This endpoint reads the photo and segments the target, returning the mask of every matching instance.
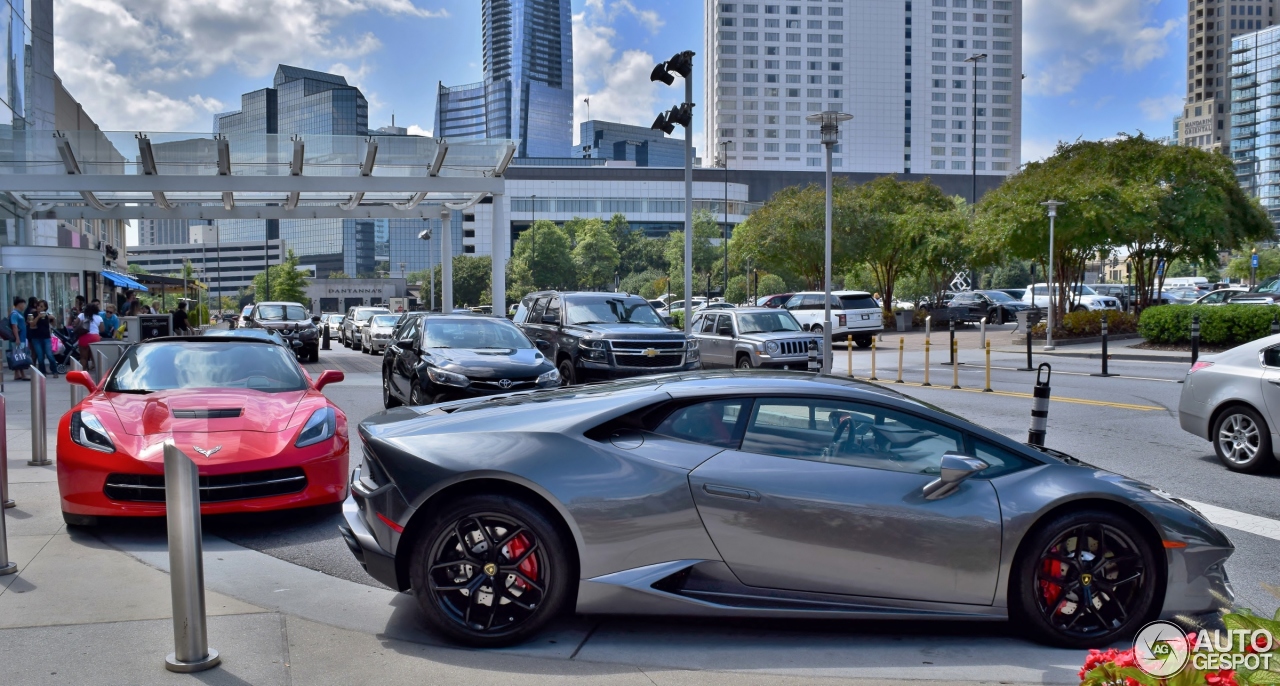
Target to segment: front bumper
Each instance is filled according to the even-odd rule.
[[[619,366],[608,362],[602,362],[590,361],[579,358],[575,367],[579,380],[604,380],[626,378],[648,375],[697,370],[702,368],[701,359],[690,362],[685,362],[679,366],[654,368],[630,367]]]
[[[389,587],[399,590],[401,585],[397,574],[395,557],[381,547],[365,521],[353,490],[352,494],[343,502],[343,523],[338,526],[344,541],[353,555],[371,577]]]
[[[878,322],[868,326],[859,326],[855,321],[855,325],[842,327],[838,326],[834,327],[832,335],[834,342],[840,342],[843,337],[850,336],[857,338],[875,335],[884,332],[883,324]]]

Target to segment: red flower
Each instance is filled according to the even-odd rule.
[[[1205,675],[1206,684],[1209,686],[1238,686],[1234,678],[1234,674],[1233,670],[1222,670],[1215,673],[1209,673]]]

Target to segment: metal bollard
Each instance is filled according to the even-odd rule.
[[[807,371],[814,372],[821,372],[821,361],[818,355],[818,342],[810,340],[808,350]]]
[[[871,374],[868,380],[874,381],[878,381],[876,374],[876,351],[877,347],[875,338],[873,336],[871,348]]]
[[[328,323],[325,323],[321,337],[322,344],[321,349],[326,351],[330,350],[330,332]]]
[[[1042,362],[1037,371],[1036,383],[1033,389],[1033,403],[1031,413],[1032,417],[1027,442],[1032,445],[1043,446],[1045,441],[1050,394],[1051,364]],[[1040,377],[1042,372],[1046,372],[1043,381]]]
[[[899,341],[898,358],[897,375],[895,383],[904,383],[902,374],[903,370],[903,363],[905,343],[905,337],[900,337]]]
[[[949,318],[949,360],[948,364],[955,366],[957,362],[956,355],[956,348],[955,335],[956,331],[954,318]]]
[[[1195,314],[1192,318],[1191,327],[1191,360],[1193,365],[1197,362],[1199,353],[1200,333],[1200,326],[1199,315]]]
[[[1025,331],[1026,345],[1026,358],[1027,366],[1024,368],[1019,368],[1018,371],[1034,371],[1032,352],[1032,334],[1031,330],[1033,327],[1029,316],[1027,320],[1028,321],[1027,330]]]
[[[70,400],[70,407],[73,408],[87,396],[87,390],[78,384],[68,384]],[[67,371],[83,371],[83,367],[78,360],[71,358]]]
[[[31,421],[31,458],[28,462],[28,466],[46,466],[52,464],[47,455],[46,416],[46,380],[44,375],[33,367],[29,369],[33,374],[30,393]]]
[[[924,343],[924,381],[922,385],[926,387],[931,386],[930,380],[930,341],[927,336]]]
[[[1108,341],[1109,337],[1108,328],[1108,315],[1104,312],[1101,317],[1101,355],[1102,359],[1101,364],[1101,372],[1097,374],[1091,374],[1091,376],[1104,377],[1108,377],[1112,376],[1109,372],[1109,364]]]
[[[91,350],[91,354],[93,358],[94,369],[92,374],[95,383],[100,383],[109,370],[107,368],[105,354],[99,350]]]
[[[956,341],[953,339],[951,342],[951,353],[953,373],[953,383],[951,387],[953,389],[959,389],[961,388],[958,382],[958,367],[957,358],[958,350]]]
[[[985,341],[985,386],[982,392],[993,392],[991,385],[991,348],[990,341]]]
[[[8,475],[7,428],[7,411],[5,398],[0,394],[0,505],[4,508],[13,508],[16,502],[9,497]]]
[[[170,440],[164,443],[165,495],[175,650],[165,658],[168,671],[187,673],[201,671],[216,666],[220,660],[218,653],[208,647],[202,554],[202,536],[200,510],[199,473],[195,463]]]
[[[980,336],[979,349],[986,347],[986,326],[988,322],[988,317],[983,317],[980,321]]]
[[[848,366],[847,373],[848,377],[854,377],[853,368],[853,356],[852,354],[854,345],[853,340],[851,335],[847,335],[847,362]]]
[[[931,324],[932,316],[926,316],[925,323],[925,337],[927,341],[930,338],[931,332]]]

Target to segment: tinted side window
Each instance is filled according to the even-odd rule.
[[[714,333],[716,318],[714,315],[707,315],[702,317],[702,326],[699,332],[706,333]]]
[[[541,324],[543,315],[544,315],[546,306],[549,300],[547,297],[537,298],[528,319],[528,323],[537,324]]]
[[[786,301],[782,306],[788,309],[798,309],[802,302],[803,296],[799,295],[795,295],[786,300]]]
[[[823,302],[823,296],[819,294],[804,295],[801,309],[812,310],[824,309]]]
[[[717,333],[724,336],[733,336],[733,320],[731,315],[723,314],[718,316],[717,329]]]
[[[1280,367],[1280,348],[1274,347],[1265,350],[1263,354],[1263,360],[1265,366],[1272,367]]]
[[[654,430],[656,434],[687,441],[726,448],[735,448],[741,439],[741,429],[750,401],[742,399],[726,399],[699,403],[678,409],[666,417]]]
[[[975,456],[987,463],[989,467],[978,474],[984,478],[991,478],[1015,471],[1031,465],[1032,462],[1007,450],[979,440],[974,440]]]
[[[545,315],[549,317],[553,317],[557,324],[560,320],[561,310],[561,298],[557,296],[550,299],[550,301],[547,305]]]

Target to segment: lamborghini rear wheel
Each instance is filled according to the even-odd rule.
[[[564,608],[569,598],[570,566],[560,534],[546,516],[525,502],[508,496],[482,495],[465,497],[444,507],[415,543],[410,573],[414,594],[428,622],[447,637],[478,648],[511,645],[528,639]]]

